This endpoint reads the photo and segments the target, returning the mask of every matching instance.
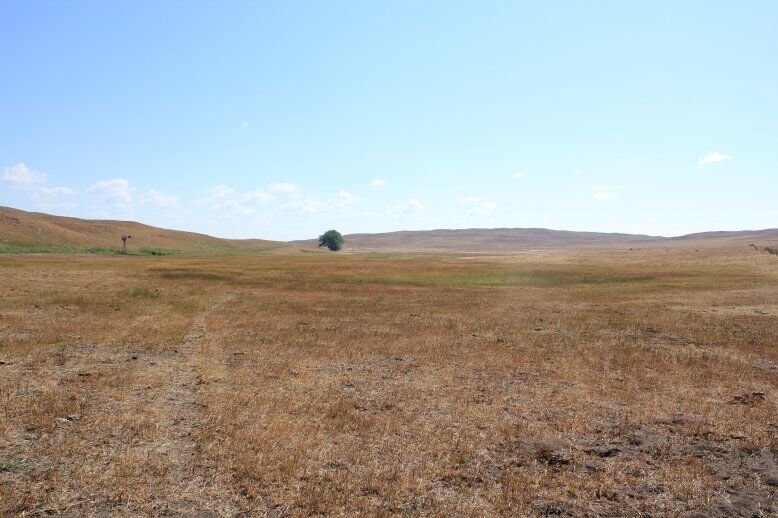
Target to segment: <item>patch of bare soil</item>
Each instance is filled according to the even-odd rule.
[[[712,497],[708,506],[693,516],[769,516],[778,511],[775,500],[775,492],[778,485],[778,452],[773,448],[754,449],[747,446],[742,436],[717,437],[709,423],[683,415],[668,419],[658,419],[652,423],[644,425],[619,426],[614,429],[609,440],[593,443],[583,450],[591,459],[584,467],[592,471],[602,470],[607,463],[619,463],[629,465],[636,461],[647,467],[669,458],[688,459],[688,463],[699,463],[709,474],[715,484],[723,487],[723,496]],[[644,500],[655,497],[657,493],[669,493],[668,487],[661,484],[634,485],[623,495],[613,495],[613,498]],[[758,404],[764,401],[763,394],[750,395],[733,398],[732,404]]]
[[[778,306],[772,305],[743,306],[731,305],[701,306],[699,305],[685,305],[681,306],[671,306],[672,309],[679,309],[679,310],[722,315],[747,316],[755,316],[774,317],[778,316]]]

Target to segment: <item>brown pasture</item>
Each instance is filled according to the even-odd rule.
[[[525,253],[497,255],[296,253],[146,257],[55,254],[0,256],[0,516],[64,513],[74,515],[464,516],[521,515],[769,515],[776,512],[778,433],[778,259],[741,248]]]

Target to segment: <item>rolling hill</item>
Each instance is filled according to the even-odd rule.
[[[535,249],[580,248],[601,248],[618,247],[660,238],[639,235],[562,231],[536,228],[524,229],[443,229],[424,231],[406,231],[372,234],[353,234],[345,236],[347,250],[400,251],[456,251],[475,252],[480,251],[505,252]],[[317,246],[316,240],[309,240],[302,242],[307,246]]]
[[[143,247],[193,251],[261,250],[283,245],[283,243],[258,239],[244,240],[223,239],[197,233],[164,229],[130,221],[102,220],[89,220],[24,211],[7,207],[0,207],[0,247],[42,247],[75,248],[106,247],[121,248],[121,235],[128,234],[133,237],[128,243],[128,249],[135,249]]]
[[[751,241],[760,246],[775,245],[778,241],[778,229],[726,232],[708,232],[675,237],[667,237],[632,234],[565,231],[536,228],[505,228],[501,229],[443,229],[424,231],[406,231],[372,234],[353,234],[345,236],[344,251],[373,251],[380,252],[403,251],[498,252],[513,252],[531,250],[594,250],[624,248],[655,248],[747,246]],[[310,249],[317,247],[317,239],[294,242],[300,246]]]
[[[667,237],[631,234],[565,231],[534,228],[500,228],[496,229],[446,229],[346,235],[345,251],[403,252],[409,251],[476,252],[514,252],[530,250],[592,250],[626,248],[709,247],[746,246],[752,242],[760,246],[778,246],[778,229],[728,232],[705,232],[676,237]],[[7,207],[0,207],[0,247],[45,247],[75,249],[95,247],[120,247],[122,233],[134,236],[128,245],[130,249],[145,247],[192,251],[244,251],[276,249],[293,249],[318,250],[316,239],[296,241],[287,243],[257,239],[240,240],[219,238],[197,233],[164,229],[130,221],[100,220],[89,220],[24,211]]]

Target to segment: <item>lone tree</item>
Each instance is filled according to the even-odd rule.
[[[319,247],[326,247],[332,251],[337,251],[341,249],[344,242],[344,238],[338,231],[334,230],[329,230],[323,234],[319,238]]]

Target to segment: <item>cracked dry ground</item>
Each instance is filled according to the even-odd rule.
[[[0,516],[65,515],[279,516],[376,515],[770,516],[775,514],[778,356],[778,261],[772,256],[739,250],[598,252],[549,252],[500,256],[279,254],[235,256],[113,257],[90,255],[0,256]]]

